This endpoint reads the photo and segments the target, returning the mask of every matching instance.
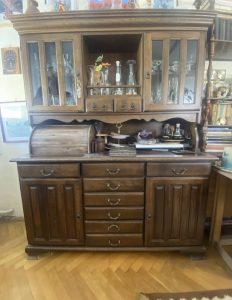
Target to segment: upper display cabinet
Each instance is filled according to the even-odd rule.
[[[145,111],[170,110],[182,110],[195,109],[199,108],[201,95],[201,84],[203,80],[203,74],[205,54],[205,37],[204,33],[198,32],[188,32],[184,31],[178,32],[159,32],[145,34],[145,51],[147,55],[144,58],[145,74],[144,89]]]
[[[131,119],[138,119],[162,121],[174,117],[181,117],[192,122],[199,121],[199,114],[201,107],[201,92],[203,80],[207,32],[213,23],[216,14],[196,11],[172,10],[110,10],[106,11],[85,11],[54,13],[37,13],[14,16],[10,17],[14,27],[20,33],[22,62],[29,113],[32,126],[48,119],[56,119],[64,121],[71,121],[75,119],[79,121],[95,119],[112,123],[121,122]]]
[[[68,111],[72,110],[84,112],[83,97],[82,73],[81,52],[81,42],[80,35],[64,34],[45,34],[43,35],[29,35],[21,38],[21,47],[24,64],[24,70],[25,86],[28,102],[29,111],[33,112],[36,111]]]

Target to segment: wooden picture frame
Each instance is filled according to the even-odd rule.
[[[31,128],[29,124],[27,110],[26,105],[26,101],[18,101],[14,102],[4,102],[0,103],[0,125],[2,132],[2,134],[3,142],[7,143],[18,142],[28,142],[29,140],[30,135],[31,131]]]
[[[8,48],[2,48],[1,51],[2,64],[3,74],[7,75],[16,74],[21,74],[21,68],[20,59],[19,48],[17,47],[12,47]]]

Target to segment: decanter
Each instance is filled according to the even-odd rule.
[[[116,86],[121,86],[122,84],[121,66],[121,65],[120,61],[116,61],[116,71],[115,78]],[[123,95],[123,89],[121,87],[117,87],[119,88],[116,88],[114,94],[117,95]]]
[[[127,80],[127,85],[133,86],[136,85],[136,81],[134,71],[134,66],[136,63],[136,61],[134,60],[128,60],[127,63],[129,67],[128,79]],[[130,87],[126,89],[126,95],[137,95],[137,93],[136,88],[132,87]]]

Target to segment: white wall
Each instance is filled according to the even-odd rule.
[[[18,179],[16,163],[10,162],[10,159],[17,157],[23,154],[28,153],[28,143],[3,143],[2,132],[0,132],[0,210],[7,210],[13,207],[14,211],[12,215],[19,217],[23,215],[20,191]],[[25,98],[22,74],[14,75],[3,75],[2,66],[1,51],[0,53],[0,102],[16,101],[25,100]],[[11,26],[9,22],[2,22],[5,24],[0,24],[0,48],[11,47],[19,47],[19,38],[17,33]]]

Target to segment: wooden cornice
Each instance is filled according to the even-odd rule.
[[[10,20],[13,24],[13,26],[20,35],[34,33],[49,33],[74,32],[96,31],[103,30],[104,32],[118,30],[127,31],[140,30],[138,31],[157,29],[166,27],[167,29],[171,27],[175,26],[175,30],[191,30],[191,27],[201,30],[206,30],[213,22],[216,15],[215,12],[192,10],[142,10],[121,10],[77,11],[72,11],[60,13],[39,13],[16,15],[10,16]]]

